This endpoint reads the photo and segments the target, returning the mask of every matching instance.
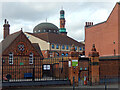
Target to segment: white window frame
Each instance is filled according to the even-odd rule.
[[[41,32],[41,30],[38,30],[38,32]]]
[[[43,70],[50,70],[51,69],[49,64],[45,64],[47,65],[43,65]]]
[[[11,51],[9,54],[9,64],[12,65],[13,63],[13,53]]]
[[[33,64],[33,53],[31,52],[29,56],[29,64]]]

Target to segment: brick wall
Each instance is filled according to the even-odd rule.
[[[118,40],[120,32],[118,28],[119,23],[117,22],[120,22],[120,21],[117,20],[119,20],[118,17],[120,13],[118,13],[119,9],[120,9],[120,5],[118,4],[116,4],[115,7],[108,18],[107,21],[104,22],[93,26],[87,27],[85,29],[85,55],[88,56],[88,54],[91,50],[93,44],[95,44],[96,48],[100,55],[101,56],[113,56],[114,54],[114,50],[115,48],[115,53],[116,55],[120,54],[118,51],[119,50],[118,47],[119,49],[118,45],[119,41]],[[115,44],[113,43],[115,40]]]
[[[111,77],[118,77],[119,75],[119,60],[106,60],[108,59],[104,60],[101,59],[99,63],[100,67],[100,77],[108,76]]]

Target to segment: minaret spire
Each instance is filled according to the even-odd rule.
[[[47,19],[46,17],[46,21],[47,23]]]
[[[62,9],[60,12],[60,28],[59,32],[64,35],[68,35],[67,34],[65,26],[65,18],[64,17],[65,13],[63,9],[63,6]]]

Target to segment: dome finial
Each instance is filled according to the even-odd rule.
[[[63,6],[61,6],[61,10],[63,10]]]

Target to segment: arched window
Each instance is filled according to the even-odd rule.
[[[57,56],[59,56],[59,54],[60,53],[56,52]]]
[[[46,30],[43,31],[46,32]]]
[[[68,56],[68,53],[66,53],[66,56]]]
[[[82,50],[81,46],[80,48],[80,52]]]
[[[75,50],[77,50],[77,46],[75,46]]]
[[[31,52],[29,56],[29,64],[33,64],[33,53]]]
[[[57,43],[56,48],[57,49],[59,49],[59,45]]]
[[[40,30],[37,31],[40,32]]]
[[[54,49],[54,44],[52,44],[52,49]]]
[[[48,31],[51,32],[51,30]]]
[[[62,45],[62,49],[65,49],[65,47],[66,46]]]
[[[85,47],[83,47],[83,50],[85,50]]]
[[[9,64],[13,64],[13,53],[11,51],[9,54]]]
[[[62,57],[63,56],[66,54],[62,53]]]
[[[67,44],[66,46],[66,50],[70,49],[69,48]]]

